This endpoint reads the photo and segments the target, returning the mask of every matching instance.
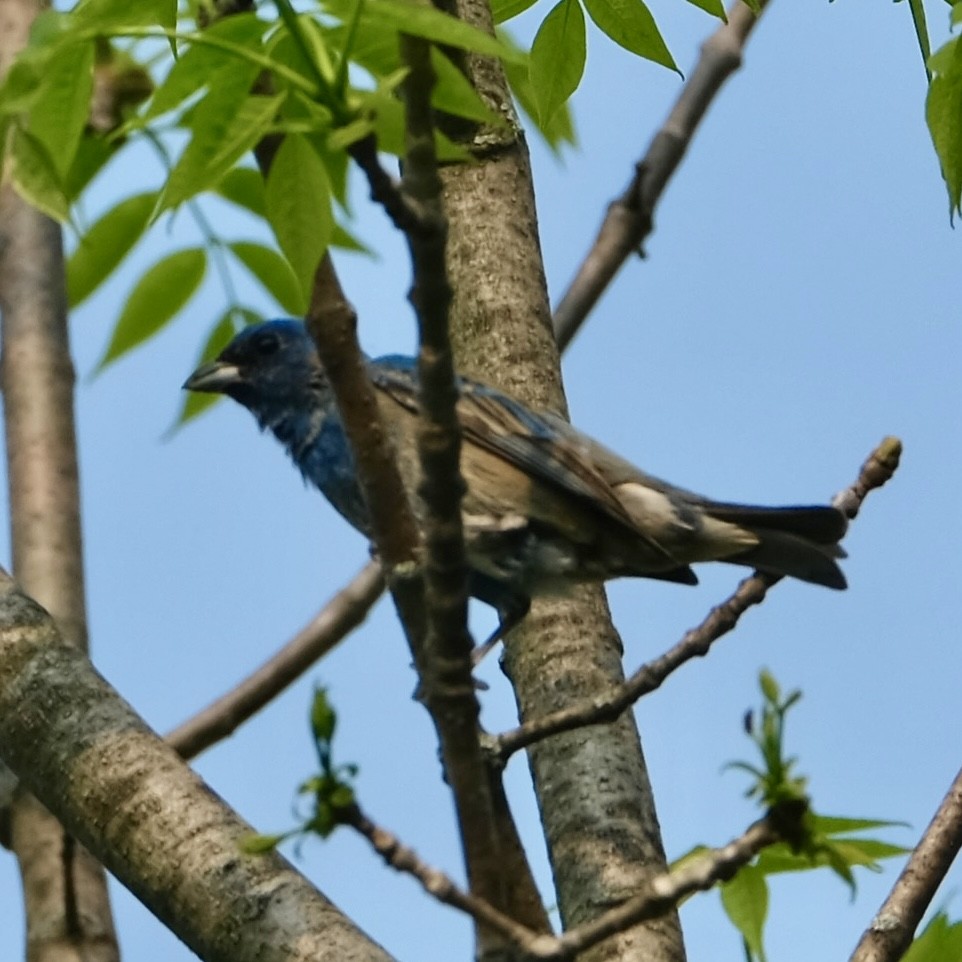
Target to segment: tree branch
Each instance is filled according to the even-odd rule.
[[[657,689],[669,675],[694,657],[706,655],[714,642],[734,628],[745,611],[763,601],[769,589],[783,579],[779,576],[756,572],[741,582],[733,595],[712,610],[699,626],[688,631],[680,641],[656,660],[643,665],[623,684],[590,700],[570,705],[543,717],[534,719],[491,740],[491,750],[503,765],[514,752],[551,736],[585,726],[613,721],[643,696]],[[902,445],[896,438],[886,437],[863,463],[855,483],[835,496],[834,504],[851,519],[855,518],[868,492],[884,485],[897,470]]]
[[[406,846],[392,833],[371,821],[355,804],[341,813],[342,820],[365,838],[390,867],[401,873],[414,877],[427,893],[439,901],[458,909],[502,935],[510,943],[526,946],[536,934],[494,907],[487,901],[463,890],[445,873],[426,864],[414,850]]]
[[[573,338],[603,292],[631,253],[640,249],[652,230],[655,209],[668,182],[683,158],[705,113],[727,78],[741,66],[743,48],[758,19],[748,6],[738,0],[728,13],[728,20],[703,44],[699,60],[662,127],[656,134],[643,158],[636,165],[634,177],[625,192],[611,203],[596,239],[554,314],[554,328],[559,347],[563,349]]]
[[[926,910],[962,846],[962,771],[961,769],[891,891],[851,956],[849,962],[897,962],[907,949]]]
[[[64,642],[48,614],[19,590],[7,574],[0,569],[0,744],[11,768],[76,838],[205,962],[389,962],[390,957],[363,934],[278,854],[243,856],[240,843],[253,831],[156,736],[92,667],[84,654]]]
[[[47,606],[68,641],[85,651],[88,643],[74,402],[75,375],[69,348],[62,236],[59,225],[19,198],[8,181],[0,187],[0,312],[2,316],[2,382],[13,564],[17,577]],[[2,822],[9,826],[9,840],[17,856],[23,885],[28,955],[35,962],[114,962],[119,956],[105,874],[88,853],[74,842],[36,800],[21,791]],[[14,58],[27,43],[31,25],[43,6],[38,0],[4,0],[0,5],[0,75],[5,77]]]
[[[282,691],[361,623],[384,590],[380,567],[376,562],[369,562],[348,585],[338,592],[300,632],[237,686],[186,721],[166,736],[166,741],[183,759],[190,759],[229,735]]]
[[[558,938],[559,948],[554,951],[531,953],[541,959],[569,959],[606,938],[643,921],[659,917],[677,905],[684,897],[697,891],[706,891],[719,882],[732,877],[738,869],[749,862],[764,848],[784,839],[776,827],[777,821],[770,814],[749,827],[746,832],[723,847],[709,851],[689,864],[650,879],[635,896],[591,921],[567,931]]]
[[[775,810],[753,824],[741,835],[723,847],[705,852],[687,864],[648,879],[636,895],[594,919],[557,936],[528,928],[495,909],[486,901],[464,891],[448,875],[424,863],[415,851],[403,845],[396,836],[371,821],[355,804],[342,812],[342,820],[364,836],[389,866],[418,880],[426,892],[441,902],[455,907],[500,934],[509,943],[519,948],[528,958],[552,962],[571,959],[595,945],[644,921],[664,916],[688,895],[711,888],[720,881],[729,879],[766,847],[784,841],[784,825],[795,825],[804,808],[793,805],[793,811]]]

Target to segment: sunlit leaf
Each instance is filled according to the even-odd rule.
[[[155,216],[166,209],[174,207],[196,194],[217,184],[231,167],[258,142],[271,126],[285,95],[267,96],[242,96],[238,102],[234,91],[225,92],[218,90],[209,92],[192,117],[193,136],[171,173],[157,204]],[[256,75],[256,69],[250,72],[249,81]]]
[[[346,250],[370,256],[374,256],[374,252],[366,245],[340,224],[335,224],[331,240],[330,245]]]
[[[747,948],[754,958],[764,961],[763,932],[768,906],[768,887],[763,874],[752,866],[745,866],[739,870],[735,876],[721,886],[721,900],[726,913],[744,939]]]
[[[176,252],[161,259],[143,274],[128,297],[113,332],[108,348],[96,369],[98,373],[118,358],[160,331],[190,300],[200,285],[206,269],[206,254],[202,248],[191,248]]]
[[[962,958],[962,922],[950,923],[944,912],[939,912],[932,918],[923,931],[913,942],[902,958],[900,962],[956,962]]]
[[[306,312],[307,302],[300,285],[287,261],[274,250],[254,242],[236,242],[229,245],[231,250],[289,315],[301,316]]]
[[[56,54],[47,65],[38,97],[34,101],[29,112],[29,127],[31,134],[44,144],[62,181],[71,164],[89,117],[93,77],[94,51],[92,43],[61,44]]]
[[[529,78],[541,122],[548,122],[576,89],[583,75],[586,55],[585,20],[579,0],[559,0],[539,28],[532,45]]]
[[[486,105],[470,82],[448,57],[433,46],[430,51],[432,65],[437,79],[432,94],[432,103],[434,107],[446,113],[487,124],[502,123],[503,119],[496,114]]]
[[[67,264],[67,286],[70,305],[74,308],[90,295],[119,265],[145,231],[149,217],[156,200],[156,192],[148,192],[128,197],[109,210],[96,221],[82,238]]]
[[[640,0],[584,0],[587,11],[596,25],[616,43],[637,55],[677,71],[677,67],[647,6]]]
[[[816,831],[826,835],[834,835],[878,828],[901,827],[909,827],[907,822],[878,819],[832,816],[813,814],[812,819],[813,827]]]
[[[935,53],[928,64],[935,74],[929,87],[926,103],[926,118],[948,192],[951,212],[959,211],[962,198],[962,44],[957,36]]]
[[[65,175],[64,186],[67,197],[73,202],[79,196],[92,180],[107,164],[118,151],[122,145],[120,141],[96,134],[88,133],[81,138],[71,164]]]
[[[724,5],[723,0],[687,0],[693,5],[709,13],[727,23],[727,16]]]
[[[327,690],[322,687],[317,687],[312,702],[310,719],[312,734],[317,741],[330,742],[335,731],[337,718],[336,713],[327,696]]]
[[[246,76],[250,68],[248,63],[231,52],[211,45],[198,43],[190,45],[174,63],[161,84],[154,93],[146,113],[148,119],[164,114],[176,107],[188,98],[209,87],[214,88],[242,82],[242,75]],[[238,14],[220,20],[206,29],[206,35],[230,41],[236,44],[260,50],[262,37],[269,24],[252,14]],[[249,92],[249,86],[237,91],[238,97]]]
[[[216,192],[226,199],[250,212],[259,218],[266,218],[265,184],[262,174],[257,169],[242,167],[237,167],[228,171],[215,188]]]
[[[176,26],[177,0],[139,0],[135,3],[131,3],[126,0],[82,0],[74,10],[74,16],[84,24],[107,28],[115,28],[121,26],[150,26],[155,25],[172,30]]]
[[[512,93],[523,112],[531,121],[550,148],[557,154],[565,144],[576,144],[576,137],[571,110],[568,103],[563,104],[548,120],[543,122],[539,113],[529,75],[529,65],[511,62],[504,65],[505,71]],[[503,28],[498,32],[504,43],[515,43]]]
[[[14,165],[13,180],[16,190],[27,202],[56,220],[63,222],[69,221],[69,203],[55,165],[44,145],[27,131],[20,129],[15,132],[11,150]]]
[[[494,0],[491,4],[491,9],[493,20],[495,24],[500,24],[517,16],[535,4],[536,0]]]
[[[254,834],[248,835],[241,839],[239,844],[240,850],[246,854],[253,855],[265,854],[275,850],[277,846],[290,837],[291,833],[277,833],[268,835]]]
[[[517,58],[517,53],[511,50],[489,34],[463,21],[442,12],[429,5],[414,4],[401,0],[365,0],[361,17],[360,34],[364,32],[368,23],[379,25],[391,25],[398,31],[429,39],[439,43],[508,60]],[[324,6],[346,21],[351,15],[353,8],[352,0],[326,0]]]
[[[309,298],[317,266],[330,241],[333,229],[330,189],[326,170],[323,163],[306,138],[299,135],[287,135],[273,160],[266,187],[266,204],[268,217],[278,241],[297,277],[305,300]]]

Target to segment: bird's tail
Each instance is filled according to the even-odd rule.
[[[845,535],[847,520],[840,510],[830,506],[767,508],[717,503],[710,503],[704,507],[709,515],[719,520],[735,524],[751,532],[758,540],[757,544],[744,551],[723,559],[733,563],[747,565],[771,573],[789,576],[836,589],[846,589],[847,582],[835,559],[847,556],[838,542]]]

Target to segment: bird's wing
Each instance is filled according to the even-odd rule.
[[[681,566],[668,550],[638,525],[617,495],[613,484],[593,460],[593,441],[556,416],[537,413],[509,396],[485,385],[461,378],[459,382],[460,394],[457,411],[465,441],[493,453],[538,479],[585,500],[648,544],[652,551]],[[370,368],[373,384],[413,413],[417,413],[416,368],[412,359],[392,356],[375,361]],[[637,481],[640,471],[631,479]]]

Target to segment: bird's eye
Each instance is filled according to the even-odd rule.
[[[276,334],[272,332],[263,332],[257,336],[253,343],[254,348],[259,355],[264,356],[270,355],[277,352],[280,346],[280,341]]]

